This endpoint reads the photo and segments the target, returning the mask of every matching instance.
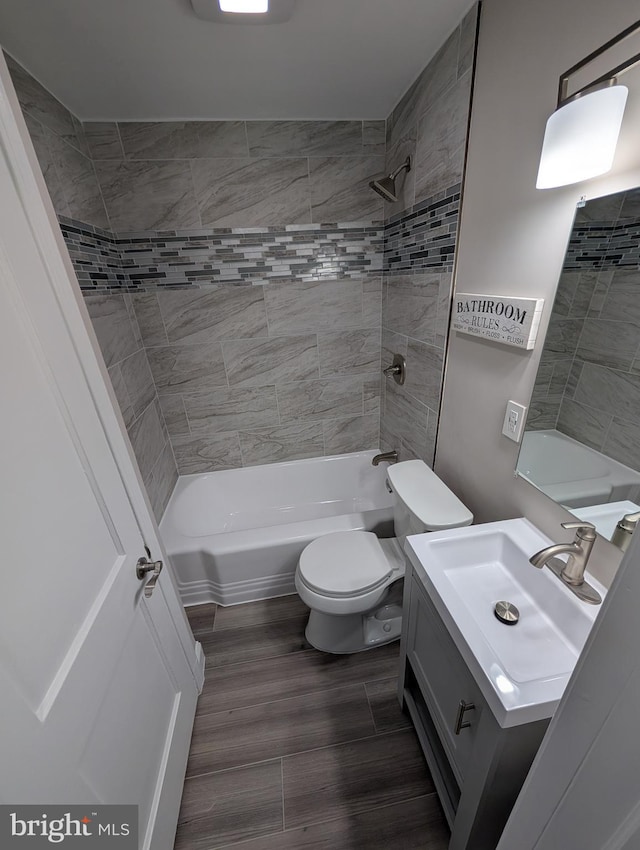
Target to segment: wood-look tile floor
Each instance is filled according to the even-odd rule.
[[[396,695],[399,643],[348,656],[332,656],[312,650],[303,638],[308,610],[296,595],[229,608],[204,605],[187,609],[189,621],[206,654],[206,680],[197,711],[174,850],[305,850],[383,850],[446,850],[450,834],[413,728],[398,706]]]

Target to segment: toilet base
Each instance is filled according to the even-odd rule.
[[[332,654],[349,654],[374,648],[400,639],[402,624],[402,609],[400,605],[386,597],[383,603],[379,605],[372,611],[347,615],[333,615],[311,609],[305,632],[306,639],[315,649]]]

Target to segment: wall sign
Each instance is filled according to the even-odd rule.
[[[451,327],[456,331],[477,336],[503,344],[528,350],[533,349],[545,299],[520,298],[463,293],[455,293],[454,297]]]

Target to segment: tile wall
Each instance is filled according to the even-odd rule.
[[[421,457],[432,464],[441,388],[469,103],[476,15],[472,10],[385,121],[276,121],[92,123],[81,124],[14,62],[11,69],[45,177],[129,427],[139,423],[131,438],[146,482],[159,487],[151,471],[163,454],[166,470],[170,446],[180,474],[374,448],[398,448],[402,457]],[[143,350],[127,351],[125,370],[110,350],[118,330],[104,315],[129,306],[141,334]],[[386,205],[367,185],[372,178],[394,167],[409,152],[414,160],[397,205]],[[385,362],[398,350],[408,359],[408,380],[403,388],[388,383],[381,432],[381,352]],[[64,167],[50,153],[63,142],[85,169]],[[156,393],[143,412],[131,400],[142,386],[150,396],[149,373]]]
[[[640,189],[591,201],[578,211],[556,297],[535,386],[527,428],[536,429],[554,428],[629,466],[640,469],[640,426],[637,421],[640,408],[640,306],[636,295],[640,286],[640,257],[638,253],[640,230]]]
[[[458,216],[470,105],[477,22],[477,5],[468,14],[407,92],[387,119],[386,171],[394,170],[409,154],[413,168],[397,180],[400,193],[398,203],[386,205],[385,250],[382,328],[382,366],[390,365],[394,352],[406,357],[407,379],[403,387],[387,379],[382,392],[381,444],[382,450],[398,449],[400,459],[421,458],[432,467],[438,422],[457,235]]]

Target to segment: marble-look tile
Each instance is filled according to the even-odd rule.
[[[99,295],[85,297],[84,303],[88,311],[107,367],[111,367],[137,351],[139,347],[128,314],[123,295]]]
[[[109,228],[110,224],[92,161],[66,142],[52,134],[50,138],[51,155],[56,168],[71,217],[102,228]]]
[[[174,456],[170,443],[166,443],[162,452],[151,472],[145,482],[147,491],[149,496],[156,521],[160,522],[178,478],[178,473]]]
[[[462,77],[464,74],[472,69],[476,43],[477,20],[479,8],[476,3],[465,16],[460,25],[459,53],[458,54],[458,78]]]
[[[408,340],[407,336],[391,331],[383,327],[382,336],[381,369],[383,369],[392,364],[393,357],[396,353],[400,354],[406,358],[408,347]]]
[[[160,406],[170,438],[177,436],[189,435],[190,431],[183,400],[182,395],[160,395],[159,400]]]
[[[325,447],[325,452],[328,456],[362,451],[379,448],[379,414],[335,419],[324,419],[323,428]]]
[[[201,225],[188,162],[138,162],[104,161],[96,162],[97,174],[112,228],[117,231],[161,230],[197,228]]]
[[[542,362],[554,362],[560,359],[565,359],[575,353],[584,323],[583,319],[566,319],[562,317],[557,317],[552,314],[547,331],[542,358]]]
[[[410,156],[411,170],[401,172],[396,179],[396,190],[397,202],[391,202],[385,201],[384,205],[385,215],[388,218],[402,212],[415,204],[415,179],[417,124],[414,122],[408,126],[402,135],[392,144],[387,147],[385,173],[391,173]]]
[[[574,226],[582,223],[599,222],[613,223],[617,220],[624,200],[624,193],[621,192],[591,199],[582,207],[576,209]]]
[[[408,274],[387,277],[383,306],[383,327],[387,330],[433,344],[435,338],[440,279],[438,274]]]
[[[420,120],[418,130],[416,161],[415,192],[416,202],[460,181],[462,176],[463,155],[469,111],[471,84],[471,72],[463,77],[449,90],[442,93]]]
[[[460,29],[456,29],[432,59],[395,108],[388,122],[387,142],[393,143],[405,131],[407,126],[417,121],[433,104],[437,98],[454,84],[458,76],[458,60],[460,36]]]
[[[120,364],[115,364],[108,369],[109,375],[124,422],[127,428],[132,424],[135,418],[134,411],[120,367]]]
[[[250,157],[338,156],[361,155],[363,146],[363,129],[361,121],[247,121],[247,132]]]
[[[311,223],[308,165],[306,158],[254,159],[221,159],[198,159],[191,162],[193,178],[202,227],[243,227]]]
[[[263,287],[270,335],[293,334],[352,327],[357,328],[362,327],[363,317],[363,297],[362,282],[346,280],[338,281],[323,280],[304,282],[297,281],[273,282]]]
[[[221,606],[214,627],[214,631],[219,631],[258,625],[263,625],[304,615],[308,615],[309,610],[297,594],[296,593],[269,599],[259,600],[248,605]],[[252,704],[260,704],[271,700],[259,699]],[[286,698],[294,695],[285,693],[281,697]]]
[[[362,142],[364,155],[384,155],[386,148],[386,122],[383,120],[366,120],[362,122]]]
[[[620,321],[610,321],[603,319],[586,319],[579,341],[576,355],[584,361],[625,371],[631,368],[640,341],[640,328],[634,324]]]
[[[28,113],[66,141],[77,146],[76,132],[72,115],[64,106],[17,62],[11,57],[5,54],[11,77],[21,106],[24,112]]]
[[[282,423],[317,420],[338,417],[361,416],[363,412],[363,377],[343,377],[286,384],[277,386],[278,406]]]
[[[402,801],[433,792],[434,787],[413,729],[408,729],[287,757],[283,761],[285,826],[292,828],[345,815]]]
[[[574,397],[577,386],[580,379],[584,363],[579,358],[574,357],[565,388],[564,393],[565,397],[570,398]]]
[[[428,406],[432,411],[437,412],[439,408],[444,366],[444,355],[442,350],[434,346],[409,338],[406,359],[406,379],[404,387],[404,391],[422,403]]]
[[[584,318],[588,315],[593,296],[595,291],[598,277],[598,272],[594,271],[584,271],[580,273],[572,302],[570,312],[570,316],[574,318]]]
[[[267,337],[267,323],[262,286],[239,286],[223,285],[190,291],[159,292],[157,297],[168,341],[172,343],[207,343],[227,339]],[[143,322],[141,328],[144,334]]]
[[[146,347],[167,344],[168,340],[156,293],[135,293],[130,296],[144,344]]]
[[[614,270],[601,270],[598,275],[596,285],[589,308],[589,317],[599,317],[607,296],[609,287],[614,275]]]
[[[640,426],[634,422],[625,421],[614,417],[602,448],[603,453],[625,465],[640,471]]]
[[[532,399],[529,406],[526,425],[528,430],[538,430],[553,429],[556,427],[559,410],[559,401],[539,400],[537,401]]]
[[[363,316],[363,328],[381,330],[382,320],[383,286],[382,275],[373,277],[366,277],[362,279],[362,292],[363,302],[362,306]]]
[[[307,380],[319,377],[317,335],[311,334],[294,336],[274,337],[267,340],[256,340],[248,339],[225,341],[222,346],[224,361],[229,386],[258,386]]]
[[[123,295],[125,304],[136,340],[140,347],[143,348],[143,341],[132,297],[131,293],[126,293]]]
[[[640,269],[628,269],[618,268],[613,271],[601,311],[601,318],[617,321],[633,323],[639,330],[639,342],[640,340],[640,307],[638,295],[640,291]]]
[[[557,429],[563,433],[596,450],[601,450],[606,435],[613,418],[613,413],[598,411],[586,405],[578,403],[570,399],[563,399],[560,405],[557,423]]]
[[[249,466],[315,457],[324,455],[324,441],[321,420],[287,425],[239,431],[240,446],[244,466]]]
[[[145,410],[156,395],[156,389],[145,350],[141,349],[123,360],[119,365],[133,410],[134,418],[136,418]]]
[[[197,392],[204,392],[215,387],[228,386],[222,356],[222,349],[219,342],[187,345],[173,345],[148,348],[147,352],[154,381],[159,393],[163,394]]]
[[[429,409],[424,405],[403,391],[403,388],[392,382],[386,382],[385,387],[385,400],[382,420],[387,431],[394,435],[394,442],[401,440],[411,451],[415,457],[422,458],[427,452],[429,444],[427,433],[429,417]]]
[[[124,153],[121,142],[117,124],[114,122],[86,122],[83,126],[85,136],[91,156],[94,160],[120,160],[124,158]]]
[[[450,840],[450,833],[436,793],[427,795],[387,806],[378,806],[370,810],[292,829],[237,844],[227,845],[219,850],[294,850],[371,850],[378,847],[387,850],[447,850]]]
[[[370,188],[369,182],[385,171],[385,160],[383,156],[335,157],[313,158],[309,160],[309,169],[312,222],[317,223],[374,220],[382,220],[384,216],[384,204],[382,198]]]
[[[189,779],[185,781],[174,850],[211,850],[213,835],[217,846],[279,831],[283,829],[281,763],[278,759],[245,767],[212,773]]]
[[[615,413],[618,417],[631,421],[635,421],[640,407],[640,375],[626,373],[588,363],[584,363],[574,397],[575,401],[607,413]]]
[[[75,141],[71,142],[83,155],[91,159],[91,152],[88,145],[82,122],[74,115],[72,114],[72,121],[75,131]]]
[[[278,423],[278,406],[276,402],[276,391],[274,386],[217,388],[212,389],[205,394],[183,396],[187,416],[192,434],[208,436],[216,432],[250,428],[254,426],[264,426]]]
[[[562,271],[557,285],[555,298],[553,306],[553,315],[559,317],[568,317],[579,281],[581,272],[579,271]]]
[[[38,161],[41,170],[50,196],[57,215],[70,216],[69,208],[60,178],[54,163],[49,144],[49,138],[53,133],[28,113],[24,113],[25,120]]]
[[[369,329],[367,330],[347,330],[335,332],[318,334],[318,347],[320,367],[320,377],[327,377],[333,375],[345,375],[377,372],[380,368],[381,346],[381,334],[379,329]]]
[[[453,283],[453,274],[450,272],[440,274],[440,278],[438,292],[438,301],[436,327],[435,344],[444,349],[446,347],[449,331],[450,317],[452,305]]]
[[[373,414],[380,415],[381,405],[381,392],[382,390],[380,377],[372,377],[363,382],[363,413],[366,415]]]
[[[242,157],[248,155],[244,121],[194,121],[192,122],[122,122],[118,125],[126,158],[136,160],[159,160],[216,157]]]
[[[187,769],[187,777],[206,773],[212,769],[223,770],[370,736],[375,732],[364,685],[354,684],[331,690],[324,694],[305,695],[218,713],[196,716]]]
[[[242,467],[242,460],[236,431],[213,433],[203,435],[173,435],[171,441],[178,469],[180,475],[208,472],[225,469]]]
[[[548,387],[548,398],[561,401],[564,396],[568,380],[570,376],[574,361],[570,359],[558,361],[553,365]]]
[[[364,683],[377,733],[384,733],[411,726],[411,721],[408,715],[401,711],[397,696],[398,681],[396,677]]]
[[[161,412],[158,403],[154,400],[146,409],[133,423],[128,430],[131,442],[143,479],[147,481],[165,446],[166,441]]]
[[[636,188],[628,190],[625,194],[619,214],[619,219],[640,219],[640,190]]]

